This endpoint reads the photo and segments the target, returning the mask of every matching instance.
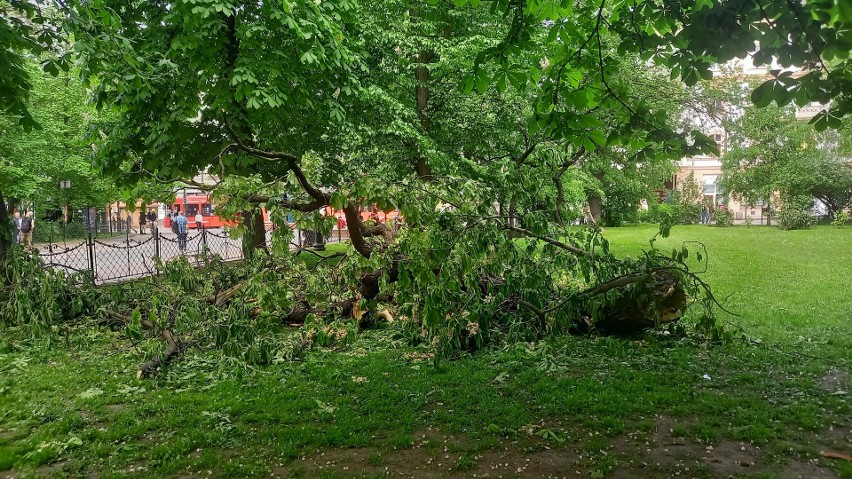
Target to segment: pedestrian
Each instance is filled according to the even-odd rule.
[[[20,228],[21,224],[21,216],[19,211],[15,211],[13,216],[13,220],[15,231],[14,236],[15,244],[20,244],[20,236],[21,232]]]
[[[147,216],[144,210],[140,210],[139,215],[139,233],[143,235],[145,231],[144,231],[147,224]]]
[[[32,238],[35,224],[32,211],[29,211],[20,221],[20,241],[24,248],[32,248]]]
[[[195,217],[196,228],[200,230],[203,228],[203,216],[199,210],[196,214]]]
[[[149,210],[148,215],[147,213],[148,222],[150,223],[151,227],[151,232],[152,236],[156,234],[158,227],[158,219],[157,215],[153,210]]]
[[[177,234],[178,238],[178,246],[180,251],[183,252],[186,250],[187,236],[187,220],[183,213],[184,212],[178,212],[178,217],[173,221],[174,229]]]
[[[709,212],[708,207],[705,202],[702,206],[701,214],[700,218],[701,224],[708,224],[709,222]]]
[[[126,222],[127,234],[129,234],[134,231],[132,228],[132,216],[129,212],[126,219]]]

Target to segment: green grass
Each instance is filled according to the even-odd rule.
[[[124,477],[266,477],[282,463],[292,477],[361,477],[354,473],[312,470],[300,460],[347,448],[367,448],[365,463],[374,474],[401,465],[393,458],[428,456],[448,474],[468,477],[496,452],[514,451],[522,457],[551,448],[578,456],[576,469],[598,477],[629,465],[611,449],[622,438],[652,441],[662,416],[673,423],[671,435],[698,444],[744,441],[761,447],[763,477],[784,477],[785,463],[815,459],[822,448],[843,448],[844,443],[827,437],[829,427],[850,427],[849,380],[852,303],[851,231],[829,227],[783,233],[773,228],[678,227],[659,245],[670,248],[690,239],[707,244],[711,263],[706,278],[739,318],[726,318],[759,343],[711,345],[676,339],[555,338],[536,344],[518,344],[461,357],[437,369],[428,362],[413,361],[404,354],[417,350],[406,346],[394,328],[363,332],[345,352],[314,350],[302,361],[255,369],[235,364],[213,351],[192,351],[155,379],[138,381],[133,376],[141,358],[130,346],[107,331],[82,330],[70,336],[68,344],[0,343],[0,401],[0,478],[10,468],[30,475]],[[636,255],[655,230],[649,226],[605,230],[615,252]],[[691,470],[691,477],[724,477],[706,467]],[[669,477],[671,471],[663,468],[632,477]],[[847,464],[833,465],[843,477],[851,477]],[[825,380],[834,374],[840,386]]]
[[[826,341],[841,335],[848,342],[852,327],[849,322],[852,308],[852,229],[826,226],[794,231],[782,231],[773,227],[737,227],[721,228],[694,225],[674,227],[670,238],[658,239],[657,246],[664,251],[694,240],[707,244],[709,255],[708,272],[703,276],[712,286],[715,294],[727,307],[742,317],[728,320],[743,327],[750,336],[787,343],[806,341]],[[606,229],[605,235],[618,255],[636,255],[656,231],[656,226]],[[695,252],[695,244],[686,243],[688,247]]]

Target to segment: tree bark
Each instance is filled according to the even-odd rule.
[[[256,209],[252,211],[243,212],[242,217],[243,226],[245,227],[246,233],[243,238],[243,248],[246,259],[252,259],[256,250],[260,249],[266,251],[266,243],[265,226],[261,209]]]
[[[415,79],[415,89],[416,111],[423,133],[428,136],[431,130],[431,119],[428,111],[431,94],[430,86],[431,76],[427,65],[436,60],[437,54],[431,48],[424,48],[419,51],[416,58]],[[426,157],[422,155],[416,155],[414,167],[418,177],[428,181],[432,179],[432,171]],[[419,8],[411,8],[408,13],[413,24],[418,23],[423,16]],[[444,39],[451,37],[451,24],[448,18],[441,33]]]
[[[434,52],[423,50],[418,53],[417,59],[418,65],[415,70],[415,76],[416,84],[415,88],[416,108],[417,115],[422,129],[425,135],[429,134],[431,130],[431,120],[427,112],[430,96],[430,90],[429,86],[430,74],[426,64],[431,62],[434,58]],[[415,170],[418,177],[422,179],[429,180],[432,174],[431,169],[424,155],[418,155],[415,161]]]
[[[6,199],[0,190],[0,263],[4,259],[6,254],[11,248],[14,243],[14,228],[11,217],[17,204],[18,200],[12,197]]]
[[[588,205],[590,218],[593,223],[597,224],[600,220],[602,213],[602,199],[595,193],[591,193],[588,198]]]

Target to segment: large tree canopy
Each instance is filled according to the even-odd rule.
[[[56,76],[61,69],[67,71],[70,65],[68,52],[60,47],[62,36],[63,22],[55,9],[40,1],[22,0],[1,0],[0,5],[0,65],[4,65],[0,71],[0,111],[12,118],[28,132],[39,125],[29,110],[28,103],[32,82],[32,70],[26,67],[29,60],[49,51],[50,55],[44,57],[43,69]]]
[[[263,204],[279,222],[289,210],[299,213],[300,224],[318,228],[328,224],[315,211],[328,204],[345,211],[353,244],[348,271],[360,281],[359,287],[321,299],[314,294],[293,302],[290,315],[320,314],[335,307],[353,313],[352,301],[377,299],[380,292],[404,292],[409,310],[441,345],[463,345],[471,320],[486,330],[507,312],[534,317],[540,330],[600,316],[601,310],[620,317],[619,305],[653,302],[656,321],[664,302],[653,291],[671,280],[691,282],[684,251],[664,257],[654,250],[638,261],[614,259],[595,228],[570,228],[578,203],[604,193],[606,183],[660,176],[669,160],[715,149],[713,140],[682,123],[678,78],[688,85],[710,77],[710,64],[753,53],[758,64],[776,58],[782,66],[800,65],[808,69],[797,75],[778,72],[752,94],[756,103],[832,101],[830,110],[816,121],[818,126],[834,126],[849,109],[847,11],[839,2],[674,1],[552,2],[532,1],[392,1],[363,4],[354,0],[232,2],[227,0],[128,2],[98,0],[71,3],[68,12],[83,75],[98,105],[118,114],[105,135],[96,137],[98,165],[128,182],[154,177],[164,181],[188,177],[209,166],[224,180],[218,189],[233,210],[246,211]],[[357,208],[367,204],[400,208],[410,227],[399,232],[361,220]],[[635,191],[622,189],[611,196],[636,198]],[[665,307],[672,316],[683,303]],[[695,294],[705,286],[692,281]]]

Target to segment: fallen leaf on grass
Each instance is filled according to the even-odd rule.
[[[835,459],[839,459],[847,461],[852,461],[852,455],[846,454],[830,451],[821,451],[821,455],[826,458]]]
[[[95,397],[104,394],[104,391],[98,388],[91,388],[79,394],[79,397],[83,399],[87,399]]]

